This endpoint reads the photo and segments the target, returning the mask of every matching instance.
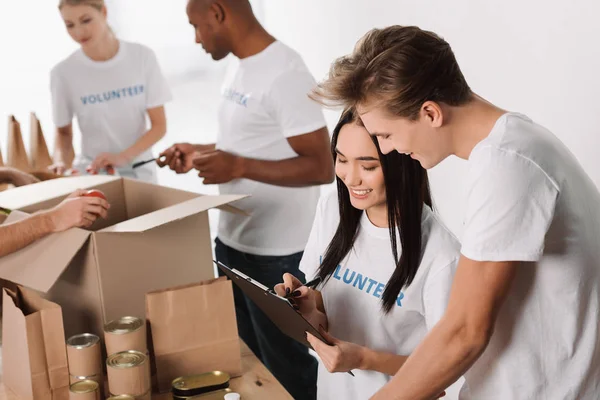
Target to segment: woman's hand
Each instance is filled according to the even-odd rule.
[[[68,169],[67,164],[62,161],[57,160],[51,165],[48,168],[49,171],[58,175],[63,175]]]
[[[317,302],[316,291],[303,285],[301,281],[293,275],[289,273],[285,273],[283,276],[283,282],[275,286],[274,290],[279,296],[288,297],[298,311],[306,317],[318,311],[317,306]]]
[[[100,153],[96,158],[87,168],[87,172],[91,174],[97,174],[100,170],[105,169],[109,175],[114,174],[114,168],[124,166],[128,164],[129,160],[121,154],[107,153]]]
[[[304,286],[301,281],[291,274],[287,273],[283,275],[284,282],[275,286],[274,290],[280,296],[288,298],[294,307],[309,323],[315,327],[321,326],[328,327],[328,322],[324,309],[322,296],[319,291]]]
[[[17,187],[24,186],[40,182],[40,179],[30,174],[14,169],[12,172],[12,184]]]
[[[327,370],[332,373],[337,372],[347,372],[356,369],[364,369],[363,365],[363,361],[366,348],[349,342],[342,341],[334,337],[320,327],[319,331],[324,338],[330,343],[329,345],[307,332],[307,339],[320,358]]]

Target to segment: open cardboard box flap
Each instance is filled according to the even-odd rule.
[[[115,225],[110,226],[99,231],[99,233],[121,233],[144,232],[187,217],[214,208],[239,200],[248,196],[236,195],[208,196],[199,195],[200,197],[195,198],[138,217],[124,221]]]
[[[95,176],[67,177],[64,178],[41,182],[33,185],[22,186],[6,192],[2,192],[0,196],[0,207],[12,210],[24,210],[33,205],[57,198],[66,196],[78,189],[86,189],[121,179],[113,176],[101,175]]]
[[[91,232],[75,228],[64,232],[48,236],[32,244],[26,248],[4,257],[0,260],[0,276],[4,279],[46,293],[55,283],[67,267],[75,255],[87,240]],[[13,210],[4,223],[9,224],[26,218],[28,214]]]
[[[13,211],[3,224],[11,223],[26,217],[36,211],[54,206],[76,189],[96,188],[104,191],[111,203],[108,220],[100,220],[89,230],[73,228],[65,232],[50,235],[13,254],[0,258],[0,278],[46,293],[50,290],[87,242],[96,235],[106,237],[125,233],[132,234],[145,232],[218,207],[230,211],[243,213],[227,203],[244,198],[244,195],[232,195],[214,196],[192,193],[119,177],[103,176],[82,176],[57,179],[17,188],[0,193],[0,206]]]

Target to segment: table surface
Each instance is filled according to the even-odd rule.
[[[233,378],[230,383],[230,388],[241,395],[241,400],[262,400],[266,399],[273,400],[293,400],[291,396],[266,368],[256,357],[243,341],[241,341],[242,363],[242,369],[243,375],[237,378]],[[0,368],[0,400],[20,400],[20,398],[5,388],[2,379],[2,372]],[[152,400],[172,400],[170,393],[164,394],[152,394]],[[0,356],[0,366],[2,361]]]

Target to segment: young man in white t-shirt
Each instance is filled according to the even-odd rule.
[[[567,399],[590,400],[600,398],[600,217],[600,193],[573,155],[553,134],[523,115],[506,112],[471,92],[448,43],[434,34],[415,27],[394,27],[368,32],[352,54],[334,63],[330,77],[317,91],[322,98],[357,107],[363,124],[378,139],[383,152],[396,151],[409,154],[426,168],[431,168],[452,154],[468,161],[467,204],[461,254],[446,314],[412,354],[391,381],[372,399],[431,399],[464,373],[466,381],[460,399]]]
[[[321,107],[307,97],[316,84],[299,54],[274,38],[258,23],[247,0],[191,0],[187,9],[189,19],[196,32],[196,41],[217,61],[232,53],[235,57],[224,81],[219,115],[219,130],[216,144],[208,145],[176,144],[163,153],[167,159],[161,165],[168,165],[178,173],[186,173],[195,167],[206,184],[219,184],[220,194],[251,194],[250,198],[237,202],[236,206],[248,212],[249,217],[230,213],[221,213],[215,252],[218,260],[271,287],[280,282],[283,273],[289,272],[304,282],[305,276],[298,268],[311,228],[319,196],[319,185],[331,182],[333,178],[333,164],[329,148],[329,137]],[[234,288],[239,334],[295,399],[315,399],[317,363],[305,347],[284,335],[239,289]]]

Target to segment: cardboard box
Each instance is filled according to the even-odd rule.
[[[0,278],[46,293],[46,298],[59,304],[63,308],[66,336],[84,332],[101,335],[104,322],[128,315],[145,318],[145,293],[160,289],[197,282],[213,278],[212,247],[207,209],[216,208],[231,212],[242,212],[227,204],[246,196],[229,195],[223,196],[207,196],[168,188],[139,181],[109,176],[84,176],[59,179],[13,189],[0,193],[0,207],[13,210],[5,223],[24,218],[30,213],[55,206],[77,188],[95,188],[103,191],[111,204],[109,219],[97,221],[91,230],[73,229],[46,237],[20,251],[0,259]]]
[[[44,171],[54,163],[48,149],[40,122],[33,111],[30,116],[30,142],[29,161],[31,169],[35,171]]]

